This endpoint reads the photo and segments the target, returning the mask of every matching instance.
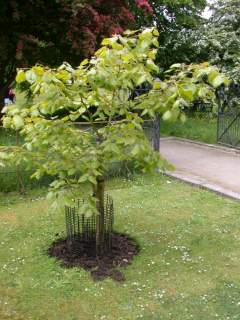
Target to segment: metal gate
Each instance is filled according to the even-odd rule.
[[[217,134],[217,143],[240,149],[240,86],[234,84],[227,90],[220,90],[218,94],[218,113]]]

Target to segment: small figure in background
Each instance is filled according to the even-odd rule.
[[[7,96],[4,98],[4,104],[5,106],[11,104],[13,104],[15,101],[15,95],[12,88],[8,88]]]
[[[12,102],[13,104],[15,101],[15,96],[14,92],[12,88],[9,88],[8,93],[9,98]]]

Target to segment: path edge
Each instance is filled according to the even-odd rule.
[[[198,141],[185,138],[178,137],[172,136],[168,136],[164,137],[161,137],[160,140],[160,152],[161,150],[161,139],[162,141],[167,140],[176,140],[182,142],[189,143],[202,146],[202,147],[214,149],[221,150],[227,153],[235,154],[236,155],[240,155],[240,149],[236,149],[229,147],[221,145],[210,144]]]
[[[209,191],[213,192],[218,195],[222,197],[228,198],[239,201],[240,199],[240,194],[230,191],[217,185],[208,183],[204,183],[204,184],[198,181],[198,179],[191,178],[182,176],[181,174],[167,172],[163,172],[163,175],[168,176],[166,177],[172,178],[176,180],[181,181],[185,183],[189,184],[195,187],[200,189]]]

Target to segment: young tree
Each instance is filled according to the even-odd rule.
[[[117,160],[124,161],[132,161],[137,168],[141,168],[144,172],[166,167],[166,163],[157,152],[154,152],[145,136],[142,125],[144,115],[154,119],[155,113],[160,113],[163,119],[171,119],[184,118],[180,110],[197,98],[214,101],[214,89],[226,82],[225,78],[219,74],[216,68],[210,66],[206,63],[199,65],[187,65],[175,64],[168,71],[163,81],[155,80],[153,74],[159,71],[154,61],[157,53],[159,35],[156,29],[147,29],[141,32],[133,31],[126,31],[123,36],[119,35],[102,41],[102,46],[90,60],[83,60],[79,67],[75,68],[65,63],[55,70],[37,65],[29,70],[19,70],[17,74],[18,91],[25,95],[26,100],[18,99],[15,105],[11,105],[5,109],[6,114],[3,121],[5,127],[18,130],[24,138],[25,142],[22,146],[10,147],[1,147],[0,159],[18,162],[23,161],[34,168],[35,172],[33,176],[38,178],[47,173],[57,178],[51,185],[50,194],[60,198],[71,189],[78,189],[87,183],[91,184],[93,191],[89,198],[89,202],[84,204],[85,214],[97,214],[99,218],[96,241],[98,254],[102,254],[104,229],[103,221],[104,217],[104,179],[109,161]],[[147,82],[150,90],[137,96],[132,95],[133,89]],[[80,118],[84,120],[79,123],[80,127],[76,127],[76,121]]]

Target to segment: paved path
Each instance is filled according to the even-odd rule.
[[[175,166],[175,171],[168,174],[176,178],[186,181],[204,188],[207,188],[224,195],[240,200],[240,152],[229,148],[214,146],[183,139],[169,137],[171,138],[161,138],[160,143],[160,151],[163,156]]]

